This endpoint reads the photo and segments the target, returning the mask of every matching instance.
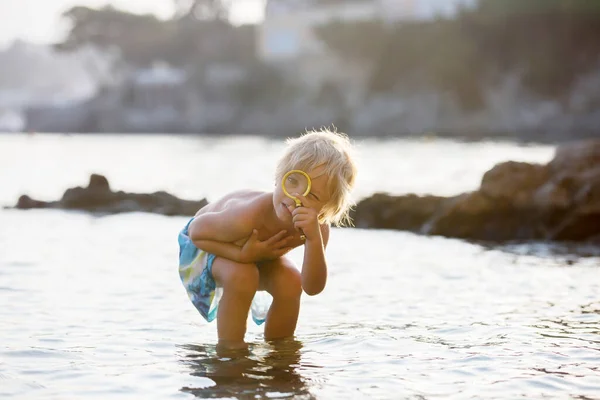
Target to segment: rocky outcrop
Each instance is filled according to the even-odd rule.
[[[369,228],[406,230],[424,234],[494,242],[533,240],[568,241],[600,241],[600,141],[586,141],[562,145],[557,148],[554,159],[546,165],[532,164],[510,161],[499,164],[484,174],[479,190],[453,197],[419,196],[412,195],[396,196],[379,193],[360,201],[352,215],[356,228]]]
[[[26,195],[21,196],[14,208],[20,209],[49,208],[80,210],[108,214],[139,211],[170,215],[192,216],[201,208],[207,204],[206,199],[198,201],[183,200],[163,191],[147,194],[121,192],[113,192],[106,177],[92,173],[87,187],[76,187],[67,189],[59,201],[46,202],[33,199]]]
[[[405,195],[395,196],[379,192],[359,202],[351,215],[356,228],[405,230],[427,235],[435,235],[481,241],[501,242],[535,240],[584,242],[600,243],[600,140],[566,144],[558,147],[553,159],[547,165],[508,161],[497,165],[485,173],[480,186],[477,190],[452,197]],[[93,174],[86,188],[78,187],[67,189],[60,200],[51,202],[38,201],[23,194],[14,208],[21,209],[44,208],[70,209],[104,213],[116,213],[138,211],[172,215],[191,216],[208,203],[205,199],[198,201],[183,200],[163,191],[147,194],[112,192],[105,176]]]

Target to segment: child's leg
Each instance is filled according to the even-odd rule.
[[[243,264],[223,258],[217,257],[214,261],[212,268],[212,273],[217,285],[223,287],[223,293],[219,303],[217,315],[217,326],[219,341],[220,344],[231,347],[242,347],[244,344],[244,339],[248,314],[253,297],[258,289],[259,281],[259,273],[255,264]]]
[[[296,327],[300,306],[300,298],[302,293],[301,278],[300,272],[295,268],[292,262],[284,257],[273,261],[260,264],[260,278],[261,288],[270,293],[273,297],[273,301],[268,313],[265,325],[265,331],[264,335],[266,340],[270,340],[284,338],[293,336]]]

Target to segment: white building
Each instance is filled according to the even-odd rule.
[[[298,79],[301,84],[318,87],[325,81],[333,82],[343,82],[349,79],[356,82],[364,78],[365,72],[363,67],[349,65],[336,58],[315,34],[315,27],[338,20],[345,21],[364,21],[376,19],[393,22],[397,21],[432,18],[438,15],[447,15],[455,11],[458,5],[472,3],[474,0],[348,0],[336,2],[321,0],[268,0],[266,6],[264,20],[259,30],[257,49],[262,60],[273,65],[279,65],[290,74]]]
[[[324,45],[314,36],[314,27],[337,20],[346,21],[361,21],[377,19],[389,21],[396,21],[433,18],[437,15],[448,15],[453,13],[459,5],[473,3],[473,0],[347,0],[337,3],[320,0],[271,0],[266,2],[265,17],[258,36],[259,43],[258,47],[262,60],[274,62],[291,59],[307,55],[312,55],[326,52]]]

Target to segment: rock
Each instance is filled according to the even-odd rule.
[[[516,207],[510,202],[489,197],[478,190],[458,197],[442,212],[429,222],[429,234],[473,240],[480,240],[497,242],[528,239],[537,235],[537,231],[542,228],[530,222],[535,220],[536,212],[528,208]]]
[[[507,202],[516,207],[525,207],[530,206],[536,190],[548,180],[548,167],[541,165],[510,161],[498,164],[484,174],[479,191],[484,195],[496,201],[502,201]]]
[[[498,164],[484,174],[480,187],[476,191],[449,198],[411,195],[396,196],[377,194],[359,202],[352,216],[357,227],[366,228],[406,230],[431,235],[497,242],[532,240],[581,241],[597,242],[600,238],[600,141],[587,141],[559,146],[553,159],[546,165],[510,161]]]
[[[585,241],[596,242],[600,236],[600,207],[584,207],[576,209],[565,217],[554,229],[548,239],[556,241],[572,241],[576,242]]]
[[[121,191],[115,192],[111,191],[109,183],[106,177],[96,174],[92,174],[87,187],[76,187],[67,189],[59,201],[45,202],[32,199],[26,195],[21,196],[14,208],[20,209],[43,208],[52,208],[78,210],[109,214],[139,211],[173,216],[177,215],[192,216],[201,208],[207,204],[206,198],[199,201],[184,200],[163,191],[156,192],[151,194],[129,193]]]
[[[580,174],[574,177],[570,182],[571,193],[570,194],[571,200],[566,217],[561,220],[554,228],[551,234],[551,239],[559,241],[574,241],[589,240],[596,241],[600,236],[599,228],[600,226],[600,167],[591,165],[586,170],[579,165]]]
[[[556,151],[553,160],[549,163],[549,167],[555,175],[556,174],[567,172],[576,174],[592,168],[600,166],[600,140],[585,140],[564,144],[558,147]]]
[[[98,192],[110,192],[110,187],[107,178],[102,175],[94,174],[90,175],[90,180],[88,185],[88,189],[91,190]]]
[[[564,180],[553,180],[555,181],[550,181],[542,185],[533,195],[532,200],[533,206],[544,210],[559,209],[567,209],[570,205],[572,201],[568,181],[566,184]]]
[[[414,195],[398,196],[392,196],[382,193],[378,193],[358,203],[356,207],[351,214],[355,227],[360,228],[397,229],[413,231],[417,232],[433,215],[439,207],[444,198],[435,196],[418,196]]]
[[[47,202],[36,200],[31,199],[30,197],[26,195],[21,195],[23,196],[20,196],[17,202],[16,208],[23,209],[25,209],[42,208],[46,206]]]

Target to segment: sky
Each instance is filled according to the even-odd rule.
[[[62,12],[76,5],[83,5],[91,7],[101,7],[110,3],[117,8],[138,13],[153,13],[162,18],[169,18],[173,12],[173,0],[0,0],[0,47],[4,47],[17,38],[36,43],[51,43],[61,40],[68,28],[61,17]],[[262,16],[262,0],[236,0],[235,6],[232,12],[232,19],[236,22],[257,22]]]

